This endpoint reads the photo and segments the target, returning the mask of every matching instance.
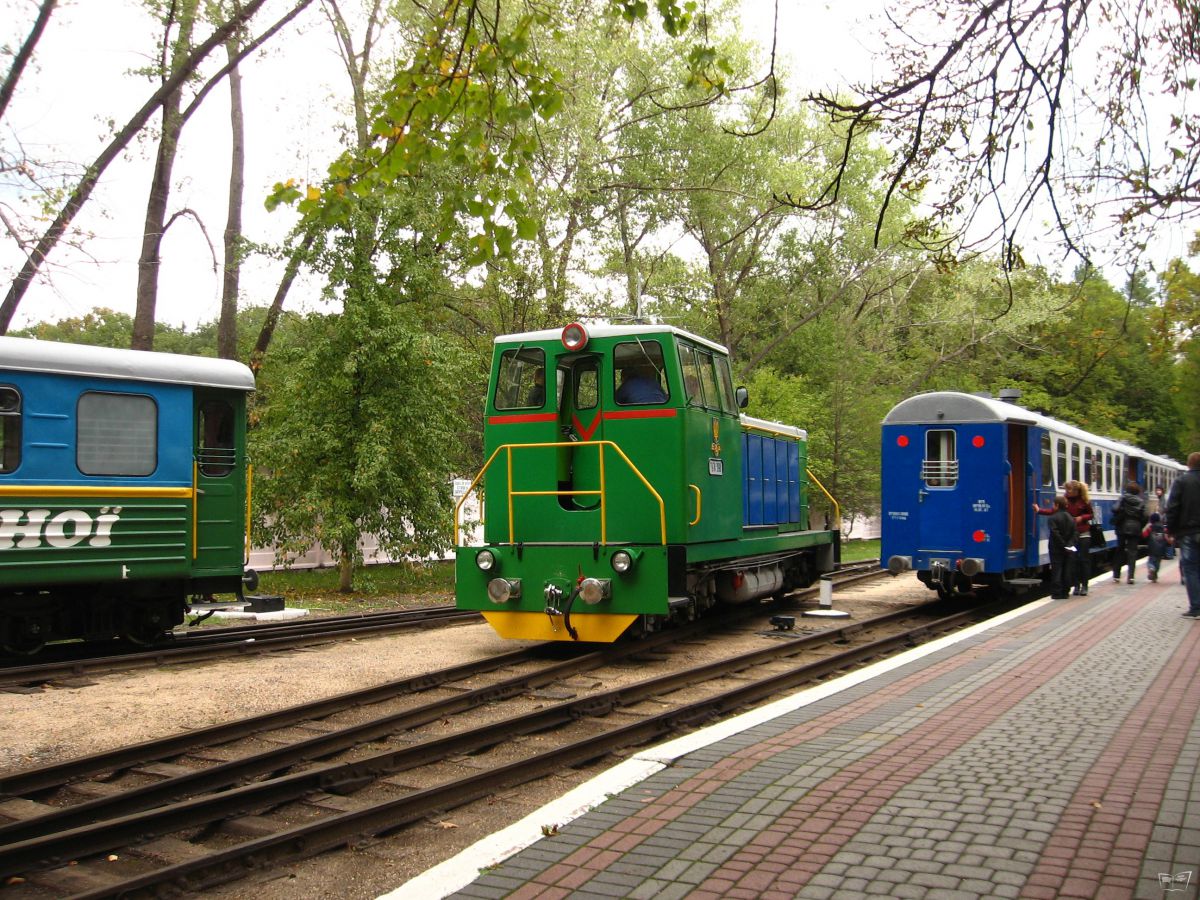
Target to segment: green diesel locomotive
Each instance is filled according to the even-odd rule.
[[[807,434],[800,429],[745,416],[746,390],[733,387],[726,349],[673,326],[571,325],[566,328],[502,336],[496,339],[484,424],[485,464],[456,508],[456,543],[460,543],[466,499],[481,494],[483,545],[456,547],[457,607],[476,610],[505,638],[610,642],[630,631],[652,631],[672,620],[690,620],[716,604],[749,602],[805,587],[834,568],[839,556],[838,532],[809,528]]]

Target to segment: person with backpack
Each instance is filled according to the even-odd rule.
[[[1123,564],[1128,566],[1127,584],[1134,584],[1134,573],[1140,538],[1148,520],[1145,501],[1141,494],[1142,488],[1136,481],[1130,481],[1112,511],[1112,519],[1116,532],[1117,545],[1114,556],[1113,581],[1119,583]]]
[[[1148,552],[1147,559],[1147,576],[1151,582],[1156,582],[1161,562],[1167,555],[1168,544],[1163,516],[1158,511],[1149,515],[1149,524],[1143,529],[1142,536],[1146,539]]]

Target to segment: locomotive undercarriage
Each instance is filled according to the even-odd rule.
[[[149,646],[163,639],[175,626],[183,623],[188,606],[187,596],[197,593],[234,591],[223,578],[219,583],[198,584],[180,581],[130,583],[117,594],[83,586],[37,591],[9,591],[0,596],[0,650],[13,655],[35,654],[51,641],[74,640],[106,640],[118,637],[136,646]]]
[[[810,552],[784,554],[774,554],[715,563],[694,564],[688,567],[684,576],[687,591],[681,596],[668,598],[669,613],[665,616],[642,616],[642,629],[646,632],[655,632],[669,623],[684,623],[693,621],[715,606],[740,604],[771,598],[779,598],[814,583],[819,575],[814,554]]]

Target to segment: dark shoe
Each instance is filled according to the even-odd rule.
[[[1157,582],[1157,572],[1151,572],[1148,577],[1150,582]]]
[[[1088,590],[1087,588],[1083,588],[1079,593],[1080,596],[1084,596],[1084,597],[1088,596]]]
[[[1127,580],[1127,584],[1134,584],[1135,582],[1134,578],[1130,576]]]
[[[1072,591],[1072,595],[1077,596],[1081,595],[1081,591],[1079,587],[1075,587]]]
[[[1182,617],[1189,618],[1193,619],[1200,618],[1200,612],[1194,612],[1188,611],[1184,613],[1183,612]]]
[[[1120,579],[1119,575],[1114,575],[1113,577],[1113,581],[1114,583],[1118,584],[1120,583]]]

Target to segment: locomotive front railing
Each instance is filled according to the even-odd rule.
[[[601,440],[585,442],[553,442],[522,444],[507,444],[497,447],[455,506],[454,537],[455,546],[460,545],[460,514],[463,505],[476,488],[488,470],[502,452],[506,454],[508,487],[507,500],[509,543],[514,543],[515,530],[514,498],[525,496],[598,496],[600,500],[601,545],[607,545],[607,493],[604,449],[609,446],[616,452],[640,481],[658,504],[660,521],[660,538],[663,545],[667,543],[665,512],[665,505],[661,496],[619,446],[611,441]],[[513,478],[513,450],[569,447],[577,450],[593,446],[598,447],[600,487],[596,490],[516,491],[512,490]]]

